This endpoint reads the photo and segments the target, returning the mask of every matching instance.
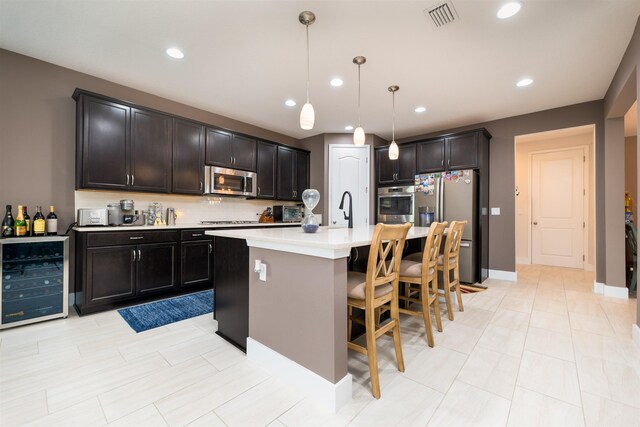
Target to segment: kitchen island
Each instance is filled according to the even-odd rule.
[[[347,371],[347,260],[352,248],[370,245],[373,236],[374,226],[353,229],[322,227],[314,234],[304,234],[300,228],[206,231],[208,235],[215,236],[216,254],[215,266],[216,288],[215,307],[219,334],[241,347],[246,347],[247,355],[275,375],[285,379],[335,411],[351,399],[351,376]],[[407,239],[425,238],[428,233],[428,227],[411,227]],[[238,334],[238,326],[244,321],[248,321],[248,335]],[[244,303],[248,309],[238,317],[237,309]],[[267,270],[260,274],[260,264]]]

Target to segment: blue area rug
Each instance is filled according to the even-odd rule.
[[[208,290],[187,295],[175,297],[142,305],[125,308],[118,311],[131,328],[135,330],[137,333],[169,324],[175,322],[213,312],[213,290]]]

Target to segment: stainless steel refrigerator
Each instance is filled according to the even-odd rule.
[[[460,254],[460,281],[467,283],[476,283],[480,278],[479,272],[477,231],[479,227],[478,220],[478,172],[473,170],[458,171],[435,173],[416,176],[416,182],[414,202],[414,220],[416,225],[427,226],[433,221],[441,222],[446,221],[450,223],[455,220],[468,220],[463,233]]]

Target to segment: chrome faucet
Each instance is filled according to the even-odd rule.
[[[345,221],[346,220],[348,220],[348,228],[352,229],[353,227],[353,220],[352,215],[353,217],[352,208],[352,196],[350,192],[349,191],[345,191],[342,196],[341,201],[339,207],[339,209],[343,210],[345,198],[346,195],[350,196],[349,197],[349,212],[348,216],[344,211],[343,213]]]

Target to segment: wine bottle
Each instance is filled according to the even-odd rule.
[[[14,237],[15,232],[14,231],[14,225],[15,221],[12,215],[12,205],[6,205],[6,213],[2,223],[1,234],[2,237]]]
[[[27,230],[26,231],[26,236],[32,236],[32,228],[31,219],[27,211],[28,210],[27,206],[23,206],[23,214],[26,225]]]
[[[18,237],[22,237],[26,236],[26,222],[24,218],[23,211],[23,207],[22,205],[18,205],[18,213],[14,223],[15,236]]]
[[[57,235],[57,224],[58,220],[56,215],[55,214],[53,205],[51,205],[50,208],[50,213],[47,215],[46,220],[46,234],[49,235]]]
[[[45,218],[41,210],[41,206],[37,206],[37,211],[33,219],[33,236],[45,236]]]

